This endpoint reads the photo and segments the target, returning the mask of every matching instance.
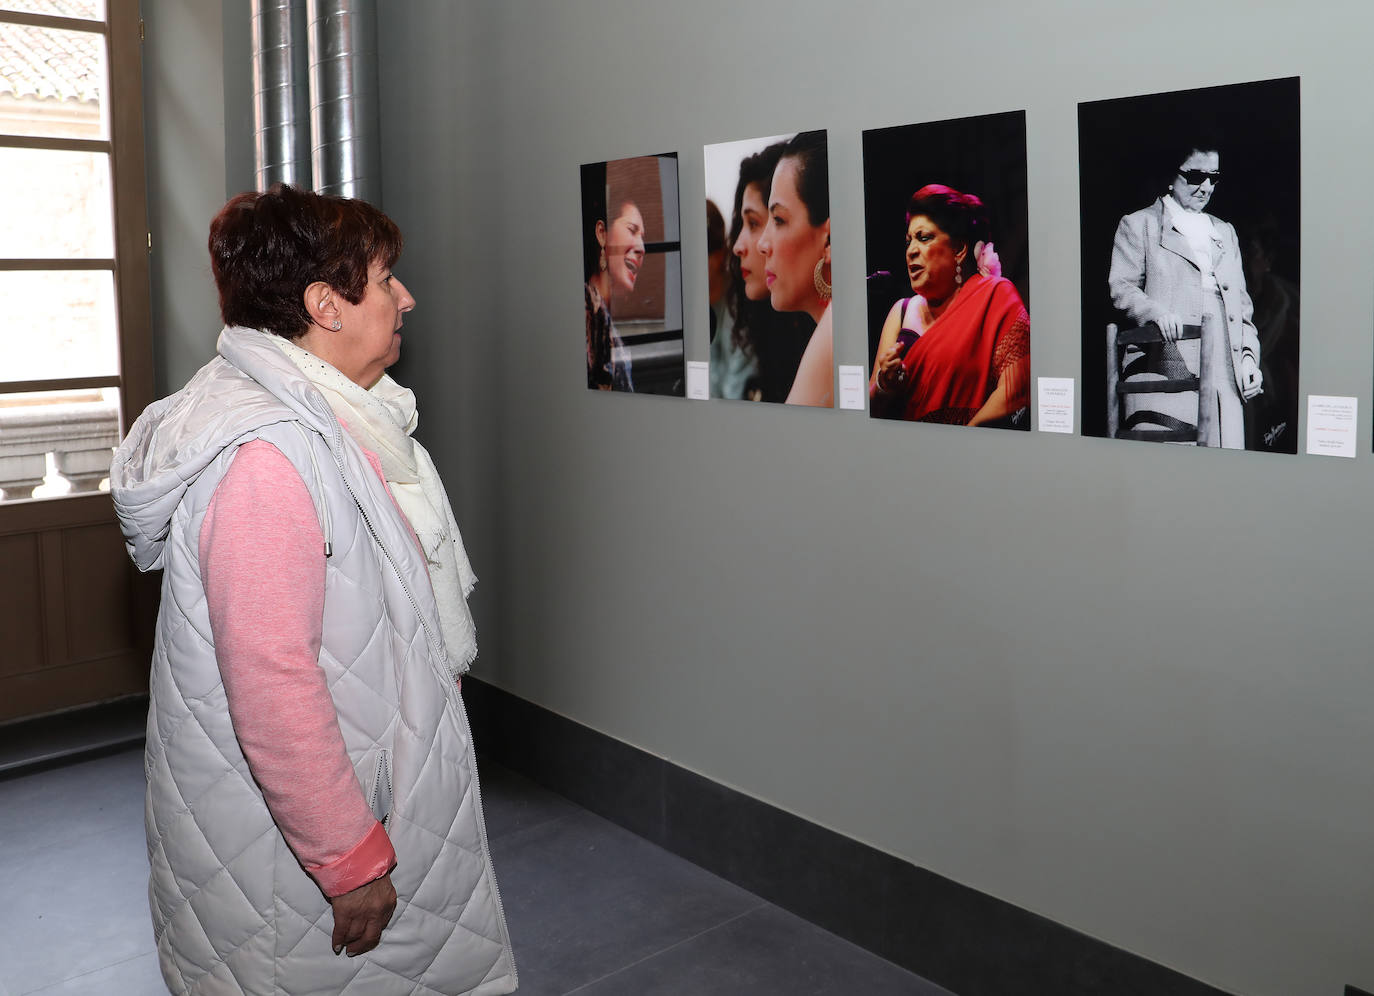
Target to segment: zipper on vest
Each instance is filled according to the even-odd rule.
[[[506,951],[511,953],[509,960],[512,981],[518,985],[518,974],[509,937],[509,930],[489,848],[480,785],[480,777],[470,724],[465,705],[455,683],[454,687],[458,698],[456,709],[462,721],[463,732],[467,739],[473,774],[472,790],[480,844],[485,862],[488,883],[497,911]]]
[[[378,756],[369,803],[373,815],[384,827],[388,825],[393,801],[393,792],[391,778],[390,752],[384,748],[378,748]]]
[[[321,496],[319,508],[320,523],[324,542],[324,556],[328,558],[332,557],[332,534],[331,521],[321,475],[313,448],[308,436],[309,431],[298,421],[293,421],[292,424],[301,435],[310,460],[315,486],[314,493]]]
[[[370,533],[386,557],[394,572],[402,589],[411,605],[426,637],[427,644],[433,658],[440,661],[446,660],[431,631],[404,575],[391,551],[384,541],[349,481],[341,454],[342,442],[340,434],[342,430],[336,420],[333,424],[334,445],[331,449],[342,481]],[[451,681],[452,676],[445,676]]]

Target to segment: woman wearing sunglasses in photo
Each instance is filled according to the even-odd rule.
[[[1186,373],[1200,378],[1197,408],[1192,410],[1192,393],[1145,395],[1154,411],[1137,411],[1131,418],[1162,428],[1196,425],[1199,445],[1244,448],[1244,403],[1262,392],[1258,335],[1252,319],[1252,302],[1247,292],[1237,234],[1231,224],[1204,212],[1221,178],[1220,156],[1213,143],[1184,145],[1170,158],[1168,190],[1151,205],[1122,218],[1116,232],[1108,281],[1113,303],[1136,325],[1156,324],[1163,342],[1127,352],[1125,374],[1153,373],[1176,379]],[[1184,325],[1203,325],[1202,339],[1180,339]]]

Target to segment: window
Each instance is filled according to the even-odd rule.
[[[0,213],[0,503],[91,493],[106,487],[111,452],[129,421],[152,397],[139,28],[137,0],[0,0],[0,183],[6,207]]]
[[[113,447],[129,422],[152,397],[152,375],[145,181],[143,163],[140,25],[137,0],[0,0],[0,344],[0,641],[0,722],[146,692],[157,578],[137,575],[124,550],[106,483]]]

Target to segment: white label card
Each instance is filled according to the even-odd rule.
[[[705,361],[687,361],[687,398],[695,400],[709,400],[709,364]]]
[[[1038,430],[1044,432],[1073,433],[1075,382],[1073,378],[1039,377],[1037,398],[1038,406]]]
[[[840,409],[865,410],[866,386],[864,371],[864,367],[855,365],[840,365],[838,368]]]
[[[1357,397],[1309,395],[1308,400],[1306,453],[1351,458],[1356,457],[1357,417]]]

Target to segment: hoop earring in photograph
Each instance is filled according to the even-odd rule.
[[[822,300],[830,300],[832,296],[832,284],[825,279],[823,273],[824,259],[818,259],[813,272],[813,280],[816,291]]]

